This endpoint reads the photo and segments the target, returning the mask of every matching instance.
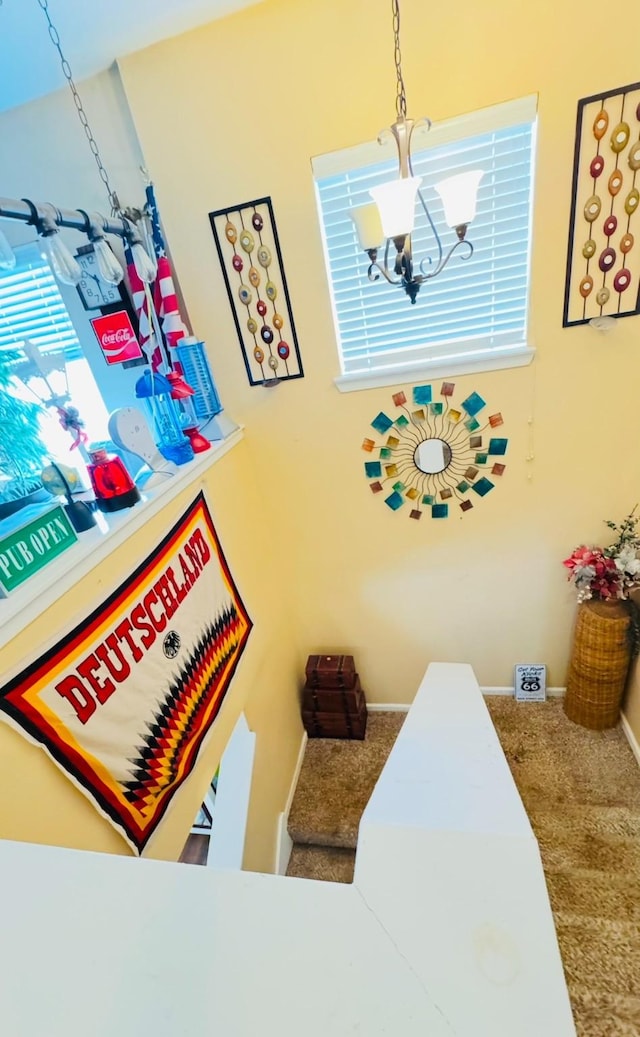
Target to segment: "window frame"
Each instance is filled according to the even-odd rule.
[[[328,248],[318,181],[395,159],[396,153],[395,144],[388,133],[380,141],[370,142],[312,158],[312,170],[332,313],[337,354],[341,372],[333,381],[341,393],[394,385],[425,378],[481,372],[529,365],[536,351],[531,342],[530,311],[530,284],[533,208],[535,184],[537,109],[538,95],[529,96],[475,111],[437,124],[429,129],[427,125],[416,124],[413,135],[413,149],[416,153],[464,141],[469,138],[527,123],[531,125],[531,186],[529,198],[529,235],[526,266],[527,280],[524,342],[517,342],[512,346],[471,348],[461,354],[459,350],[448,354],[446,340],[433,356],[410,362],[396,362],[368,370],[346,372],[332,285]],[[410,305],[407,297],[398,289],[398,306]],[[428,284],[421,289],[428,292]]]

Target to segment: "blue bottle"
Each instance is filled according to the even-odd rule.
[[[145,368],[144,375],[137,381],[135,389],[137,398],[142,400],[151,426],[156,444],[163,457],[177,465],[183,464],[193,460],[194,454],[188,438],[183,434],[175,402],[171,396],[172,386],[165,376]]]

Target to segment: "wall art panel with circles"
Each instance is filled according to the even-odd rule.
[[[271,199],[266,197],[208,213],[246,370],[250,386],[269,386],[304,376]]]
[[[640,82],[579,100],[578,106],[563,322],[564,327],[606,317],[616,318],[640,313],[640,246],[637,242],[640,201]]]

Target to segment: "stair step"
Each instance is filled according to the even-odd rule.
[[[640,883],[634,875],[624,876],[599,872],[561,871],[550,869],[545,872],[547,888],[554,913],[563,911],[569,914],[590,917],[599,917],[610,920],[625,919],[640,926]]]
[[[640,837],[640,814],[626,806],[593,806],[582,804],[573,806],[567,805],[556,807],[550,806],[543,809],[532,808],[528,813],[534,828],[539,824],[548,828],[555,827],[556,832],[587,832],[594,836],[608,836],[632,839]],[[640,780],[640,771],[635,780]]]
[[[288,831],[294,843],[354,849],[357,843],[358,829],[362,814],[407,714],[394,712],[378,712],[369,714],[365,740],[312,739],[308,741],[302,766],[288,821]]]
[[[640,1032],[640,998],[614,994],[600,989],[592,990],[581,984],[570,985],[570,996],[578,1037],[637,1037]]]
[[[552,811],[532,810],[529,815],[532,826],[539,844],[545,869],[566,870],[618,872],[624,875],[640,875],[640,816],[625,808],[602,807],[596,808],[581,807],[577,810],[563,809]]]
[[[598,917],[575,916],[561,909],[554,917],[562,959],[568,986],[575,985],[598,991],[635,998],[640,997],[640,933],[637,924]]]
[[[286,874],[290,877],[294,877],[342,883],[352,883],[355,863],[355,850],[331,847],[294,844]]]

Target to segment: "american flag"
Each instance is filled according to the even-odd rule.
[[[170,264],[166,252],[166,248],[161,228],[153,185],[149,184],[146,189],[147,205],[147,210],[151,218],[153,243],[158,265],[157,275],[153,288],[153,300],[156,311],[162,322],[162,330],[168,345],[172,348],[186,333],[181,317]]]
[[[158,267],[155,281],[147,288],[138,276],[129,245],[124,248],[134,305],[139,318],[140,328],[139,335],[140,343],[145,352],[152,337],[163,339],[156,343],[151,360],[153,370],[158,370],[163,366],[171,369],[171,356],[166,346],[173,347],[186,333],[181,317],[170,265],[160,223],[153,185],[149,184],[146,189],[147,211],[151,220],[152,240]],[[155,335],[156,328],[160,333]]]

